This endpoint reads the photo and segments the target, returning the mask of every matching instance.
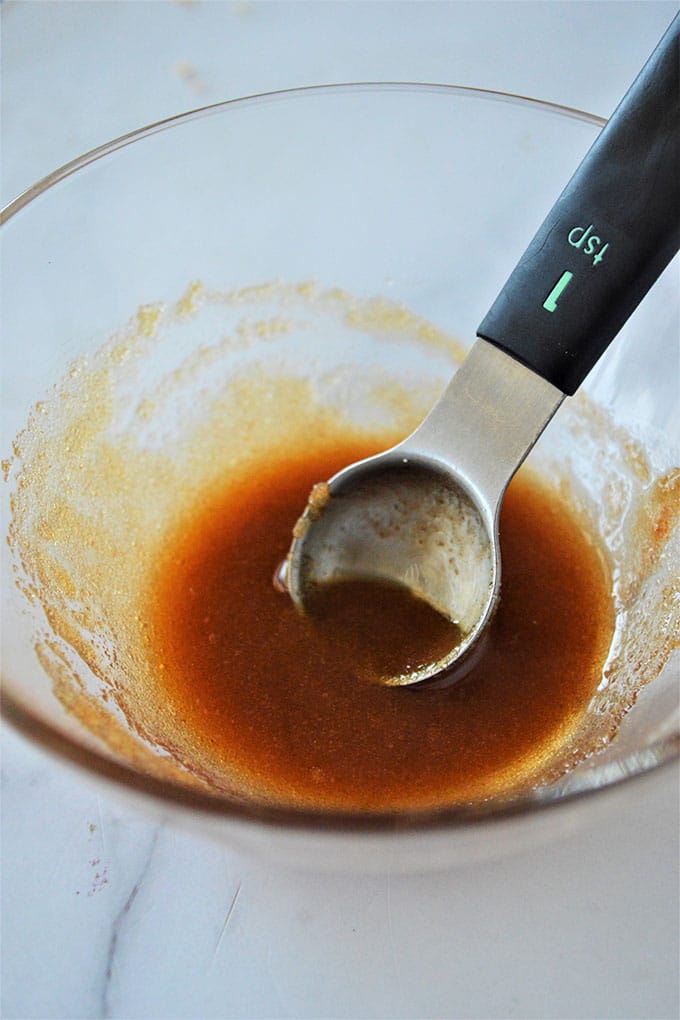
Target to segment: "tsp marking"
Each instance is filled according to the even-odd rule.
[[[569,271],[565,271],[550,292],[543,304],[543,308],[552,313],[557,310],[557,302],[563,292],[573,278],[573,274]]]
[[[598,235],[593,233],[594,225],[590,224],[588,227],[576,226],[571,229],[568,235],[569,244],[577,249],[582,251],[584,255],[589,256],[594,255],[592,265],[596,266],[602,261],[610,243],[604,243]]]

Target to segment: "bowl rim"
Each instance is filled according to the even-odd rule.
[[[465,829],[475,825],[489,826],[512,818],[536,816],[549,808],[556,810],[635,781],[670,764],[680,756],[680,733],[661,738],[648,747],[644,760],[632,754],[623,764],[620,775],[599,785],[596,779],[586,788],[578,788],[557,798],[534,791],[500,801],[413,811],[359,812],[336,810],[318,811],[290,806],[271,806],[257,802],[249,804],[145,774],[90,747],[85,747],[26,708],[2,683],[0,710],[1,717],[26,739],[58,759],[127,792],[135,792],[148,802],[159,803],[183,812],[229,822],[237,821],[287,829],[332,832],[410,832]],[[421,82],[373,81],[313,85],[263,92],[198,107],[148,124],[103,143],[62,165],[27,188],[0,210],[0,226],[4,225],[39,196],[96,161],[158,133],[201,118],[244,107],[314,95],[360,92],[418,92],[502,102],[546,112],[601,128],[607,119],[578,109],[518,94],[452,84]]]
[[[312,85],[268,91],[221,101],[195,108],[164,118],[128,132],[91,149],[60,166],[31,185],[0,209],[0,227],[37,197],[64,179],[102,158],[140,140],[188,122],[223,112],[233,107],[239,108],[317,94],[336,94],[342,92],[416,91],[422,94],[429,92],[508,103],[544,111],[602,128],[607,123],[606,118],[575,108],[514,93],[461,85],[426,82],[394,81],[362,81]]]

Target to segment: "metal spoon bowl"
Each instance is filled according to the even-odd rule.
[[[556,388],[490,344],[479,339],[430,414],[412,435],[393,449],[343,469],[325,485],[315,487],[295,530],[284,579],[293,601],[303,612],[315,586],[351,579],[369,579],[404,586],[458,626],[461,640],[446,655],[406,675],[384,679],[387,684],[408,685],[441,676],[455,668],[456,679],[469,667],[470,653],[493,616],[499,597],[501,576],[498,520],[502,496],[512,475],[564,397]],[[524,387],[525,398],[519,406],[515,398],[518,386]]]

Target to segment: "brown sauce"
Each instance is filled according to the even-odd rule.
[[[610,580],[604,560],[577,516],[552,492],[524,473],[511,483],[500,519],[503,566],[502,599],[480,661],[462,681],[446,689],[385,687],[355,676],[357,642],[366,644],[350,616],[333,626],[318,626],[299,616],[288,597],[275,590],[271,576],[289,548],[292,527],[313,483],[375,450],[366,444],[339,442],[332,448],[303,450],[297,458],[255,465],[243,484],[215,491],[188,516],[167,546],[147,604],[153,653],[164,695],[194,741],[212,761],[215,775],[238,775],[256,795],[272,801],[308,807],[365,810],[430,808],[503,794],[534,779],[572,732],[598,686],[613,630]],[[395,647],[421,655],[422,621],[402,607],[379,642],[380,655]],[[368,636],[377,625],[367,609]]]
[[[309,594],[306,609],[317,636],[324,636],[332,655],[345,661],[349,674],[374,682],[380,682],[405,675],[436,662],[461,643],[462,635],[459,627],[427,603],[402,586],[369,580],[345,580],[318,586]]]

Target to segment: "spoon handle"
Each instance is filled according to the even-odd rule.
[[[477,335],[509,353],[565,393],[572,395],[680,247],[680,13],[673,22],[546,218],[480,326]]]

